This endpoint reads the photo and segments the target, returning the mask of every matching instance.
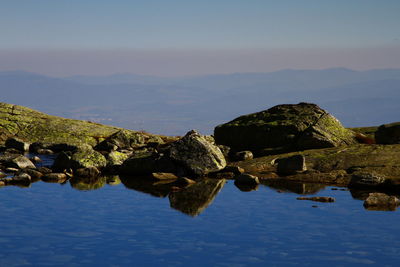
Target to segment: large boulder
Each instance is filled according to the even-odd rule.
[[[301,103],[297,104],[288,104],[275,106],[267,110],[239,117],[227,123],[217,126],[214,131],[214,136],[217,144],[228,146],[237,151],[248,150],[259,152],[265,148],[271,154],[278,151],[292,151],[309,149],[334,147],[342,145],[347,145],[356,143],[353,131],[344,128],[338,120],[327,112],[314,104],[308,103]]]
[[[381,125],[375,133],[375,137],[376,143],[381,144],[400,144],[400,122],[396,122],[396,123]]]
[[[192,130],[183,137],[171,145],[169,156],[174,160],[182,165],[196,175],[202,176],[206,174],[224,169],[226,166],[226,161],[224,156],[220,149],[211,141],[213,141],[211,137],[207,137],[200,134],[196,131]]]

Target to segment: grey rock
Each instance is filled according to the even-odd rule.
[[[21,155],[20,155],[16,157],[7,162],[6,161],[6,166],[13,168],[23,169],[28,168],[36,168],[34,164],[26,157]]]
[[[183,137],[171,145],[169,156],[174,160],[181,164],[191,172],[197,175],[202,176],[207,174],[213,172],[221,170],[226,167],[226,163],[225,158],[220,149],[209,141],[209,137],[207,138],[197,132],[192,130]]]

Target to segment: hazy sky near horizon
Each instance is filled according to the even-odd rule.
[[[110,1],[98,0],[1,0],[0,17],[0,70],[18,69],[58,76],[77,74],[106,74],[122,72],[168,76],[236,72],[259,72],[290,68],[312,68],[347,67],[357,69],[386,68],[400,68],[400,0],[282,0],[278,1],[262,0],[216,0],[212,1],[156,0],[139,1],[119,0]]]

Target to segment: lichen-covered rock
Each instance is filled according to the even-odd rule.
[[[129,155],[118,151],[112,151],[106,155],[107,162],[107,166],[115,166],[122,165],[125,160],[129,158]]]
[[[226,164],[225,158],[220,149],[215,145],[210,142],[210,137],[205,137],[197,132],[192,130],[183,137],[171,145],[169,156],[174,160],[178,162],[187,168],[191,172],[195,174],[200,176],[205,175],[209,173],[221,170],[225,168]]]
[[[362,171],[357,171],[353,173],[352,174],[352,178],[350,182],[349,186],[354,187],[372,187],[379,186],[384,184],[386,180],[384,176],[383,175],[379,175],[372,172],[368,172],[364,171],[360,170]]]
[[[89,146],[83,146],[78,148],[75,152],[71,153],[65,153],[63,152],[59,154],[55,160],[52,168],[56,171],[62,171],[70,169],[70,168],[75,170],[81,168],[87,168],[91,167],[102,168],[106,166],[107,162],[105,157],[100,153],[94,150]]]
[[[214,136],[217,144],[222,145],[226,145],[237,151],[248,150],[257,152],[264,149],[275,148],[279,151],[292,151],[308,149],[333,147],[352,144],[356,142],[352,131],[344,128],[338,120],[324,110],[314,104],[304,103],[293,105],[279,105],[264,111],[239,117],[227,123],[217,126],[214,131]],[[274,151],[269,151],[272,155]]]
[[[381,144],[400,144],[400,122],[397,122],[389,124],[381,125],[375,133],[375,137],[376,143]]]
[[[90,122],[63,118],[49,115],[21,106],[4,103],[0,103],[0,144],[3,144],[10,137],[16,137],[29,143],[40,142],[46,144],[64,144],[78,146],[84,144],[88,144],[94,146],[103,140],[115,133],[121,131],[121,128],[113,127]],[[138,138],[141,136],[146,139],[150,139],[154,136],[147,133],[124,130],[129,133],[137,134]],[[170,139],[165,136],[160,139]]]

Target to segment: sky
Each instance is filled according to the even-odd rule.
[[[389,68],[400,68],[400,0],[246,0],[183,1],[173,0],[148,0],[144,1],[124,0],[0,0],[0,70],[23,70],[56,76],[65,76],[79,74],[102,75],[116,73],[130,73],[165,76],[196,75],[215,73],[248,72],[263,72],[289,68],[299,68],[316,69],[334,67],[346,67],[356,69]]]

